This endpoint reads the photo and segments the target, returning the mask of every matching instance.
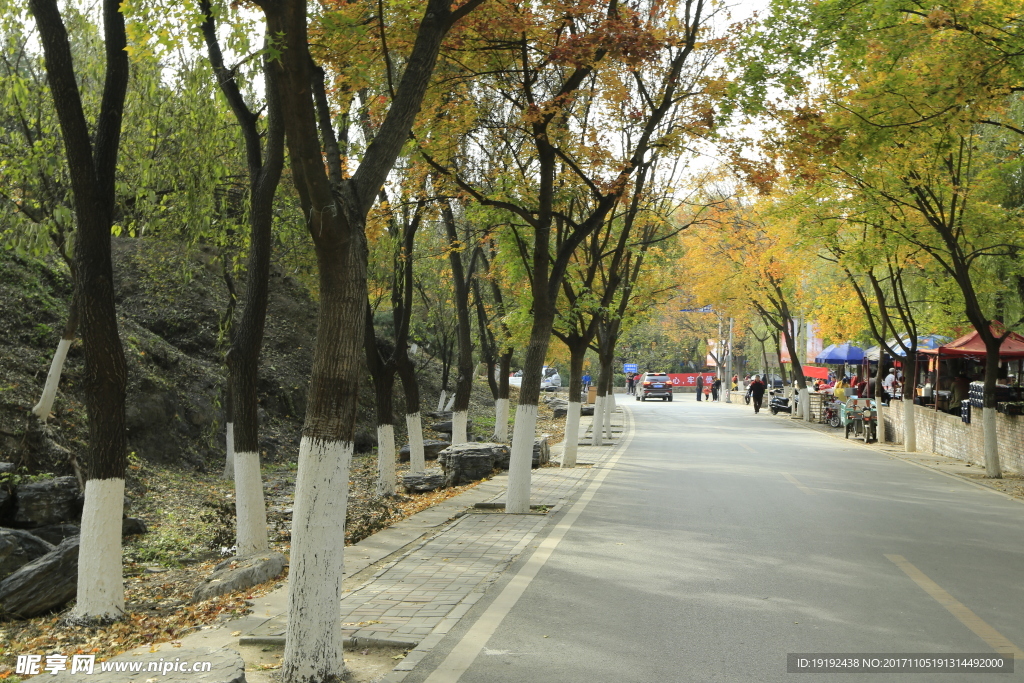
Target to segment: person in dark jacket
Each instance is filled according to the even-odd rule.
[[[761,380],[759,375],[755,375],[750,385],[750,391],[755,414],[759,412],[766,389],[766,385]]]
[[[716,377],[712,384],[711,390],[712,396],[712,400],[716,402],[719,400],[719,394],[721,387],[722,383],[720,379]]]
[[[701,401],[703,393],[704,383],[703,375],[698,375],[696,380],[696,384],[697,402]]]

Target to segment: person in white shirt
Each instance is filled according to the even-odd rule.
[[[894,382],[896,382],[895,369],[890,369],[888,375],[884,378],[882,383],[883,393],[883,402],[886,404],[890,403]]]

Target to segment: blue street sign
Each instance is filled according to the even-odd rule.
[[[636,373],[638,370],[638,364],[634,363],[628,363],[624,365],[623,372],[629,372]]]

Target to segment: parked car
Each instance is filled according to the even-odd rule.
[[[662,400],[671,402],[673,399],[673,384],[671,379],[666,372],[647,372],[642,376],[640,384],[635,390],[636,394],[636,400],[641,401],[645,401],[649,398],[661,398]]]
[[[541,390],[546,391],[555,391],[561,387],[561,378],[556,368],[549,366],[543,366],[542,371]],[[509,386],[514,387],[521,388],[523,373],[521,369],[509,376]]]

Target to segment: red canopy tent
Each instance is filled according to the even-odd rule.
[[[986,352],[985,345],[977,331],[973,331],[945,345],[932,350],[922,350],[922,353],[948,357],[963,357],[968,356],[985,358]],[[1001,344],[999,354],[1001,360],[1024,359],[1024,336],[1011,332]],[[992,327],[992,334],[998,336],[1002,333]]]
[[[937,356],[937,363],[944,357],[948,358],[959,357],[957,358],[970,357],[981,359],[986,357],[986,347],[977,330],[972,332],[938,348],[930,350],[922,350],[922,353]],[[1010,332],[1000,345],[999,352],[999,360],[1013,360],[1024,361],[1024,336]],[[991,333],[996,336],[1000,336],[1004,329],[1000,323],[995,323],[990,326]],[[1020,372],[1020,368],[1018,368],[1018,383]],[[938,371],[935,378],[938,379]]]

